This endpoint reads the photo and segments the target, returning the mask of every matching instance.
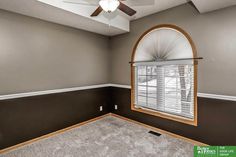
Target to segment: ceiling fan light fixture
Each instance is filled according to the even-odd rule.
[[[120,4],[119,0],[100,0],[99,3],[99,4],[105,12],[113,12],[117,9]]]

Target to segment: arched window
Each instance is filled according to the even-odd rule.
[[[159,25],[146,31],[138,40],[133,50],[131,65],[131,109],[137,111],[185,123],[193,125],[197,125],[197,56],[196,49],[192,40],[186,32],[177,26],[164,24],[165,25]]]

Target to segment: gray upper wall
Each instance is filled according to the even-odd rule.
[[[199,14],[197,10],[190,4],[185,4],[156,14],[154,14],[132,22],[131,23],[131,29],[130,33],[113,37],[111,39],[111,48],[112,52],[111,61],[111,82],[121,84],[130,84],[130,66],[128,62],[131,60],[131,54],[134,45],[143,32],[150,28],[159,24],[173,24],[182,28],[190,34],[196,46],[199,55],[205,59],[199,62],[198,79],[198,91],[203,93],[218,94],[231,95],[236,96],[236,90],[235,86],[236,78],[236,21],[236,6],[205,14]]]
[[[80,30],[75,29],[60,25],[21,15],[0,10],[0,95],[34,91],[65,88],[106,83],[109,83],[109,41],[108,37]]]
[[[176,25],[181,27],[189,33],[195,42],[198,51],[198,55],[204,57],[204,60],[200,61],[198,75],[199,73],[198,91],[206,93],[232,95],[236,96],[236,92],[234,84],[236,80],[236,64],[235,60],[236,56],[236,19],[236,7],[229,8],[205,14],[199,14],[197,10],[190,4],[187,4],[174,8],[152,15],[131,22],[131,32],[110,38],[89,32],[83,31],[25,16],[0,10],[0,95],[54,89],[106,83],[130,84],[130,67],[129,63],[133,47],[135,43],[142,33],[155,25],[167,23]]]

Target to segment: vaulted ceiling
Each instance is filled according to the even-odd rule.
[[[191,0],[127,0],[123,2],[137,11],[138,12],[134,16],[130,17],[118,10],[112,13],[108,13],[102,12],[99,16],[95,17],[90,17],[91,13],[97,8],[98,2],[100,0],[67,0],[68,1],[77,3],[78,2],[82,4],[67,3],[63,2],[66,0],[1,0],[0,3],[0,9],[6,10],[41,19],[52,22],[77,28],[93,32],[100,34],[111,36],[124,33],[129,32],[129,27],[130,21],[136,19],[155,13],[189,2]],[[236,5],[236,0],[192,0],[193,3],[199,11],[201,13],[203,13],[222,8],[234,5]]]

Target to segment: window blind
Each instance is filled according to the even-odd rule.
[[[190,119],[194,120],[194,66],[193,61],[177,61],[173,62],[146,62],[138,63],[134,64],[135,68],[135,107],[149,109],[154,111],[158,111],[179,116]]]

